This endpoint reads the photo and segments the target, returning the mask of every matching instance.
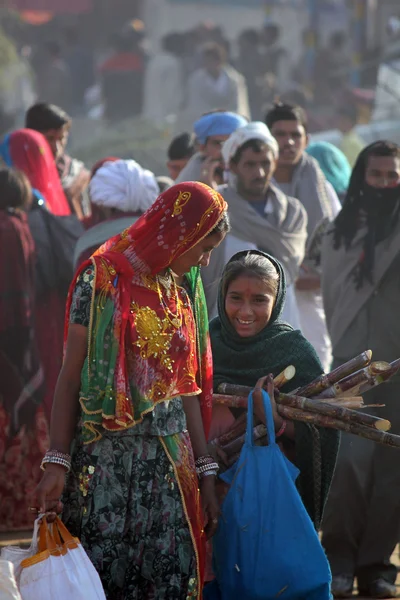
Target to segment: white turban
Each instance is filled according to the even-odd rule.
[[[275,159],[277,159],[279,155],[279,149],[277,141],[272,135],[268,127],[264,123],[256,121],[241,127],[234,132],[230,136],[223,145],[222,149],[222,153],[225,165],[228,169],[231,160],[234,156],[239,148],[249,141],[254,139],[261,141],[270,148],[273,153]]]
[[[91,201],[97,205],[117,209],[124,212],[144,212],[152,205],[159,194],[159,188],[155,176],[151,171],[143,169],[135,160],[119,160],[114,162],[107,162],[96,172],[91,181],[89,189]]]

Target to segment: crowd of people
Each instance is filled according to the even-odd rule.
[[[220,511],[217,479],[222,457],[211,454],[209,442],[232,429],[239,414],[227,407],[213,406],[213,395],[221,382],[255,387],[260,379],[294,364],[297,376],[282,391],[298,388],[369,348],[379,360],[393,361],[400,356],[398,324],[400,237],[400,147],[386,139],[359,150],[360,140],[348,139],[347,155],[327,142],[309,142],[309,120],[303,107],[277,100],[264,115],[253,84],[258,77],[257,63],[245,58],[258,37],[242,34],[240,72],[254,68],[254,79],[224,65],[221,39],[201,47],[204,67],[186,66],[190,112],[182,113],[182,131],[170,142],[164,173],[154,174],[132,159],[108,156],[88,167],[66,153],[72,119],[61,107],[41,101],[27,110],[24,128],[5,135],[0,147],[0,244],[1,251],[0,326],[0,531],[17,531],[31,527],[36,511],[60,512],[71,534],[78,536],[100,575],[108,599],[200,598],[214,577],[207,541],[217,530]],[[400,536],[400,477],[395,450],[331,430],[284,419],[277,413],[272,389],[275,430],[283,453],[300,469],[297,487],[312,524],[320,531],[332,572],[332,592],[337,598],[351,597],[355,580],[362,595],[373,598],[396,597],[396,567],[389,561]],[[395,380],[365,396],[400,433],[400,419],[397,404],[400,384]],[[181,42],[175,33],[164,40],[165,53],[147,67],[152,85],[164,86],[163,69],[175,68],[171,57]],[[264,41],[280,66],[275,82],[288,83],[288,71],[276,31],[266,28]],[[143,107],[151,113],[159,102],[169,108],[181,95],[158,94],[153,89]],[[117,63],[119,76],[134,65],[123,47],[119,59],[108,58],[107,75]],[[108,83],[117,103],[124,101],[115,78]],[[254,409],[261,423],[267,420],[259,397]],[[352,114],[340,114],[351,136]]]

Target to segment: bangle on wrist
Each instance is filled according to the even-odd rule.
[[[275,437],[276,439],[280,437],[282,437],[285,432],[287,425],[287,421],[283,419],[282,422],[282,424],[279,430],[275,435]]]

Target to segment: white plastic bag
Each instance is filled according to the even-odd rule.
[[[8,561],[4,560],[0,560],[0,600],[21,600],[21,597],[18,591],[14,575],[14,567],[12,563]]]
[[[49,527],[44,517],[39,527],[39,532],[37,541],[38,553],[33,556],[22,561],[22,571],[20,579],[20,592],[23,600],[106,600],[102,585],[99,576],[77,538],[73,538],[59,518]]]
[[[35,520],[33,536],[30,548],[22,548],[15,546],[8,546],[3,548],[0,555],[1,559],[12,563],[14,567],[14,574],[18,587],[22,569],[21,566],[21,562],[25,559],[37,554],[38,550],[37,544],[37,540],[39,523],[43,515],[41,515]]]

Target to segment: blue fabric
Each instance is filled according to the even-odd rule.
[[[200,144],[205,144],[208,138],[212,136],[228,136],[235,132],[238,128],[248,124],[248,120],[245,118],[233,112],[215,112],[203,116],[194,123],[194,132]]]
[[[241,598],[249,600],[328,600],[332,597],[330,593],[331,574],[328,562],[313,525],[305,509],[295,485],[295,481],[299,473],[298,469],[285,458],[275,441],[274,425],[271,405],[267,393],[262,393],[267,420],[269,446],[255,446],[253,442],[253,396],[249,395],[246,439],[239,459],[233,467],[220,477],[231,486],[222,506],[222,513],[217,532],[213,539],[213,566],[217,581],[208,591],[208,599],[215,598],[226,600]]]
[[[13,167],[13,165],[10,152],[10,134],[7,134],[3,139],[3,140],[0,145],[0,157],[8,167]]]
[[[339,196],[343,196],[347,191],[349,184],[351,173],[351,168],[347,158],[341,150],[332,144],[325,142],[315,142],[310,144],[306,150],[308,154],[316,159],[327,180],[329,181]]]

